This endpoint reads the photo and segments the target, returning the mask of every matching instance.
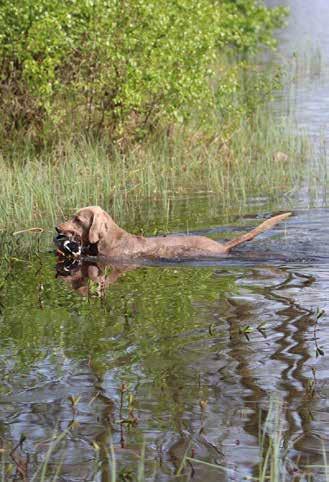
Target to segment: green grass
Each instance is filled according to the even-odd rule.
[[[284,418],[284,410],[282,401],[271,399],[264,421],[259,422],[259,464],[254,476],[246,476],[237,469],[243,480],[262,482],[287,482],[293,480],[312,482],[320,476],[319,469],[321,473],[321,480],[329,481],[329,467],[325,448],[323,445],[323,463],[318,465],[297,466],[295,461],[290,458],[289,453],[290,448],[285,439],[283,423]],[[123,466],[119,467],[116,451],[118,447],[115,446],[110,436],[103,447],[94,442],[95,459],[92,464],[93,470],[92,480],[98,480],[100,474],[106,465],[105,472],[109,474],[111,482],[129,481],[145,482],[146,476],[150,481],[158,474],[159,464],[155,459],[153,465],[146,461],[145,444],[141,446],[139,453],[135,452],[133,464],[127,469]],[[65,455],[65,443],[71,427],[61,433],[55,433],[51,439],[47,441],[49,445],[43,459],[32,474],[28,471],[29,467],[21,463],[21,459],[16,456],[17,447],[11,451],[7,448],[1,452],[2,471],[0,478],[3,482],[16,471],[20,473],[23,479],[29,475],[29,480],[42,482],[59,480],[62,467],[62,463],[52,464],[52,456],[59,447],[64,461]],[[232,469],[222,465],[201,460],[192,455],[192,441],[189,442],[175,475],[178,480],[190,480],[188,476],[192,466],[196,468],[199,464],[208,467],[211,472],[217,471],[221,474],[226,473],[230,474]]]
[[[125,154],[107,148],[100,143],[90,143],[83,138],[79,144],[66,143],[39,157],[27,153],[22,159],[21,154],[8,159],[0,158],[0,166],[2,175],[0,195],[0,232],[8,233],[33,227],[52,229],[56,220],[70,214],[81,206],[98,204],[104,206],[121,222],[144,202],[161,201],[162,209],[167,209],[168,200],[180,195],[204,192],[213,193],[223,208],[236,203],[246,203],[249,197],[266,196],[270,198],[281,197],[283,193],[291,193],[300,184],[303,174],[303,158],[305,154],[305,145],[303,140],[292,135],[292,130],[286,125],[277,125],[269,113],[256,114],[252,121],[244,121],[226,141],[197,132],[191,133],[187,128],[176,129],[175,133],[159,135],[146,145],[137,145]],[[287,153],[288,160],[276,159],[277,151]]]

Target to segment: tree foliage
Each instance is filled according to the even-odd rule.
[[[232,51],[244,57],[255,53],[261,47],[274,45],[272,33],[281,23],[285,13],[282,8],[268,9],[258,0],[118,0],[20,0],[16,2],[1,0],[0,7],[0,108],[2,140],[21,132],[41,142],[57,133],[78,133],[82,131],[95,135],[104,135],[111,140],[126,137],[140,137],[160,124],[167,124],[182,120],[194,110],[206,110],[235,87],[236,76],[223,74],[223,84],[214,92],[210,80],[220,70],[214,69],[219,52]]]

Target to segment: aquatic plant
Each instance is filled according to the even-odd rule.
[[[59,146],[38,160],[31,154],[22,159],[20,155],[9,163],[1,158],[2,180],[0,195],[0,233],[11,233],[33,227],[51,231],[57,220],[69,215],[83,205],[100,205],[109,210],[120,223],[126,224],[127,213],[132,224],[140,213],[140,205],[144,202],[151,203],[156,202],[163,213],[167,211],[172,199],[186,195],[202,193],[212,195],[215,205],[220,205],[222,212],[230,208],[236,211],[252,197],[264,196],[268,199],[282,198],[283,193],[288,201],[290,196],[298,187],[303,177],[303,159],[305,148],[304,138],[293,137],[286,124],[273,125],[273,120],[269,112],[258,112],[252,120],[241,119],[241,123],[226,144],[217,138],[183,128],[176,130],[170,140],[165,132],[143,146],[137,146],[125,155],[115,150],[110,153],[101,143],[92,143],[84,139],[77,145],[70,143]],[[15,243],[23,239],[39,238],[40,234],[29,231],[16,234]],[[289,159],[276,157],[277,151],[284,151]]]

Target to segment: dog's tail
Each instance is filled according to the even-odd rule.
[[[231,240],[224,244],[225,249],[227,253],[233,248],[241,244],[249,241],[253,239],[260,234],[269,229],[270,229],[278,223],[284,220],[289,217],[293,213],[288,212],[286,213],[280,214],[272,217],[268,219],[262,223],[254,229],[249,232]]]

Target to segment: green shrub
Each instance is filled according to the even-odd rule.
[[[238,88],[234,68],[227,72],[220,72],[218,65],[218,53],[229,50],[239,53],[240,59],[256,52],[260,47],[273,45],[272,30],[280,25],[285,13],[283,9],[269,9],[256,0],[94,0],[2,0],[0,8],[0,111],[1,121],[0,142],[4,143],[21,133],[25,138],[42,145],[61,136],[75,136],[82,132],[112,140],[141,138],[160,124],[164,126],[185,119],[192,111],[209,112],[214,103],[221,106],[221,101]],[[218,88],[211,88],[211,80],[216,70],[216,76]]]

